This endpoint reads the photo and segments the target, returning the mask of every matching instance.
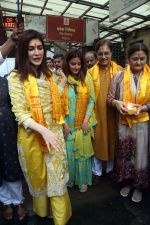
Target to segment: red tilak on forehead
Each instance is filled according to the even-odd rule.
[[[37,42],[34,42],[34,46],[36,49],[37,46]]]

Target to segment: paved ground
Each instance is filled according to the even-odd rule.
[[[73,211],[73,215],[71,219],[67,225],[150,225],[150,191],[145,191],[143,197],[143,201],[140,203],[133,203],[131,200],[131,194],[126,198],[121,197],[119,194],[119,188],[118,184],[114,183],[108,176],[103,176],[99,185],[90,187],[86,193],[80,193],[77,187],[68,190],[70,194],[72,205]],[[33,214],[32,209],[31,197],[29,195],[26,186],[25,189],[25,196],[26,200],[25,203],[27,207],[30,216],[28,220],[21,224],[26,225],[52,225],[53,221],[47,218],[41,219]],[[1,217],[0,221],[0,225],[8,225]],[[20,224],[17,221],[14,221],[10,224],[16,225]]]

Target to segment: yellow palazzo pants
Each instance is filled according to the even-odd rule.
[[[71,208],[70,199],[67,191],[63,196],[50,197],[50,198],[46,196],[42,197],[33,197],[33,209],[35,213],[41,217],[44,217],[49,216],[50,212],[50,206],[52,212],[54,223],[56,225],[66,225],[66,224],[71,216]]]

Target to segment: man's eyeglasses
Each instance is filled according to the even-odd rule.
[[[110,56],[111,52],[97,52],[97,57],[101,58],[104,57],[106,58]]]

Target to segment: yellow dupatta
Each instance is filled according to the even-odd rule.
[[[71,84],[75,85],[78,87],[77,92],[76,112],[75,117],[75,126],[77,129],[75,133],[75,141],[74,145],[75,157],[76,159],[82,157],[87,159],[93,155],[94,153],[91,138],[92,137],[94,138],[93,126],[96,124],[96,119],[94,114],[94,110],[93,109],[93,114],[90,119],[89,121],[90,131],[85,135],[82,130],[81,127],[85,117],[89,99],[91,96],[95,103],[95,96],[93,83],[91,75],[88,73],[87,72],[84,84],[80,83],[82,82],[80,81],[75,80],[72,76],[69,75],[67,81],[68,79],[68,83]],[[65,91],[66,93],[65,95],[69,94],[68,93],[68,84]]]
[[[95,95],[96,99],[97,99],[100,89],[100,78],[99,80],[100,73],[99,62],[97,62],[90,70],[89,68],[89,73],[90,73],[93,79],[94,87],[95,91]],[[121,66],[120,66],[113,61],[111,61],[110,68],[110,74],[111,80],[114,75],[115,74],[122,69]]]
[[[131,71],[130,66],[129,64],[125,70],[123,80],[123,102],[128,103],[135,103],[141,105],[143,105],[150,101],[150,70],[147,64],[144,67],[141,75],[139,87],[136,95],[136,99],[135,100],[132,92],[131,81]],[[149,120],[149,117],[148,112],[143,112],[139,114],[141,115],[127,115],[122,117],[122,124],[125,124],[129,126],[130,127],[132,127],[132,124]]]
[[[91,138],[94,138],[94,132],[92,127],[91,126],[90,132],[89,132],[85,135],[82,130],[82,129],[76,131],[75,141],[74,146],[75,158],[77,159],[82,157],[86,159],[87,159],[93,155],[94,155],[93,147],[92,143]]]
[[[36,79],[33,75],[29,74],[28,77],[28,79],[24,81],[24,85],[25,91],[26,96],[29,103],[32,116],[33,119],[40,124],[46,127],[46,123],[43,112],[40,99],[39,92]],[[57,85],[54,80],[53,77],[47,77],[49,78],[45,78],[50,82],[50,93],[52,100],[52,117],[56,122],[57,124],[61,124],[65,121],[63,121],[63,117],[65,112],[63,111],[61,98],[59,93]],[[41,150],[44,152],[48,152],[48,150],[45,142],[40,134],[37,134],[38,138],[39,141],[41,146]]]
[[[77,129],[81,128],[81,126],[83,122],[84,118],[86,114],[87,107],[89,98],[91,96],[94,100],[95,102],[95,95],[92,83],[92,79],[90,75],[90,74],[87,73],[84,84],[80,83],[82,82],[80,81],[75,80],[72,76],[69,75],[67,80],[69,84],[72,84],[77,86],[78,88],[76,108],[75,121],[75,126]],[[66,85],[63,98],[68,100],[68,85]],[[67,102],[67,107],[65,103],[66,111],[67,112],[69,112],[68,108],[68,104]]]

